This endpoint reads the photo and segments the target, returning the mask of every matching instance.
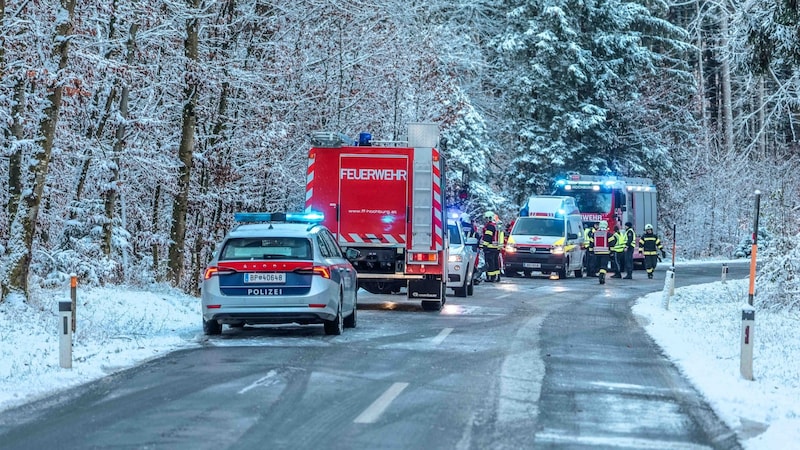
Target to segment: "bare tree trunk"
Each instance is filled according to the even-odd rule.
[[[725,52],[727,52],[730,14],[724,7],[719,9],[722,14],[721,21],[721,27],[722,41],[721,48],[723,52],[721,66],[721,78],[722,100],[721,110],[723,131],[723,143],[726,156],[734,151],[733,124],[731,73],[729,57]]]
[[[41,147],[32,156],[31,174],[33,181],[31,193],[20,197],[20,206],[13,220],[11,229],[12,233],[10,246],[21,249],[9,255],[8,266],[8,275],[2,290],[4,294],[10,291],[21,291],[27,298],[28,292],[28,276],[30,267],[32,247],[42,196],[44,189],[55,136],[55,132],[61,104],[63,89],[61,80],[54,78],[39,127],[40,131]],[[75,0],[61,0],[61,6],[68,15],[68,20],[63,20],[57,25],[53,55],[58,58],[58,76],[67,65],[69,45],[75,6]]]
[[[184,260],[184,248],[186,229],[186,221],[194,145],[194,135],[196,123],[196,109],[199,80],[196,68],[198,61],[198,34],[199,22],[197,10],[200,5],[200,0],[188,0],[192,12],[195,16],[187,20],[187,38],[185,42],[185,54],[187,62],[185,94],[186,98],[182,114],[182,131],[178,154],[178,158],[181,163],[178,184],[178,193],[173,206],[169,253],[169,279],[176,287],[180,284],[183,272]]]
[[[22,177],[21,173],[22,149],[21,145],[16,147],[9,158],[9,197],[8,199],[7,212],[10,223],[16,215],[22,189]],[[19,78],[16,83],[14,93],[14,101],[11,112],[12,116],[12,134],[17,141],[23,140],[23,129],[22,120],[26,100],[25,91],[25,82],[24,78]],[[10,229],[11,223],[8,224]]]
[[[123,80],[123,85],[121,90],[119,108],[119,114],[122,120],[117,127],[114,141],[110,180],[107,184],[107,188],[104,194],[104,203],[105,221],[103,225],[103,241],[102,248],[103,252],[106,256],[110,256],[112,248],[113,221],[117,203],[120,166],[120,156],[125,146],[125,134],[127,129],[126,122],[129,116],[128,105],[130,88],[127,82]],[[135,23],[130,26],[128,40],[126,45],[127,49],[127,62],[130,66],[133,62],[135,47],[135,41],[138,25]]]
[[[158,232],[158,220],[160,215],[161,191],[161,185],[157,183],[154,194],[152,217],[152,235],[156,236]],[[154,239],[152,244],[153,274],[157,282],[161,281],[160,269],[160,264],[159,260],[160,256],[159,245],[158,241]]]

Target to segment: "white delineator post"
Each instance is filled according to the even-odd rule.
[[[663,305],[666,310],[669,310],[669,300],[672,295],[674,295],[674,268],[670,268],[666,273],[665,280],[665,284],[663,298]]]
[[[728,267],[726,263],[724,263],[722,264],[722,268],[721,279],[722,283],[725,283],[726,281],[727,276],[728,272]]]
[[[760,201],[760,191],[755,190],[755,205],[754,222],[752,240],[749,283],[748,304],[743,307],[742,314],[741,362],[740,363],[740,372],[744,379],[753,380],[753,341],[755,321],[754,295],[755,291],[756,265],[757,243]]]
[[[59,357],[60,367],[65,368],[72,368],[72,303],[69,301],[64,301],[59,303],[59,311],[60,315],[59,328],[60,337],[59,344],[60,348]]]
[[[741,375],[747,380],[753,380],[753,346],[755,310],[751,305],[745,305],[742,310],[741,352],[740,371]]]

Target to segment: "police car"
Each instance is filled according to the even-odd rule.
[[[290,323],[307,324],[323,324],[325,333],[331,335],[340,335],[345,327],[354,328],[357,322],[357,284],[356,271],[342,252],[333,234],[321,224],[322,216],[314,213],[236,213],[235,220],[239,223],[222,241],[215,256],[206,268],[202,285],[202,315],[204,332],[208,335],[219,335],[223,326],[240,327],[247,325]]]

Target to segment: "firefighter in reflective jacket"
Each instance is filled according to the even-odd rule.
[[[612,256],[611,254],[612,268],[616,273],[610,278],[622,278],[622,273],[625,269],[624,253],[626,245],[626,234],[615,225],[614,229],[614,233],[609,239],[609,244],[611,248]]]
[[[609,261],[610,252],[609,241],[610,235],[607,222],[603,220],[599,224],[598,229],[593,234],[590,245],[590,249],[594,253],[597,270],[598,270],[597,275],[599,279],[599,284],[605,284],[605,276],[607,272]]]
[[[486,221],[484,226],[483,233],[480,245],[484,252],[484,256],[486,261],[486,268],[487,282],[499,282],[501,269],[500,264],[500,251],[504,236],[502,230],[498,229],[496,222],[497,217],[493,212],[489,211],[484,214]]]
[[[659,251],[664,258],[666,253],[660,240],[654,233],[653,227],[650,223],[645,226],[645,234],[639,238],[639,250],[643,253],[646,272],[649,279],[653,279],[653,273],[656,267],[658,260],[658,253]]]
[[[585,248],[583,265],[587,276],[592,277],[597,277],[597,267],[595,255],[593,254],[592,241],[594,233],[597,230],[598,224],[596,223],[589,227],[584,228],[584,248]]]

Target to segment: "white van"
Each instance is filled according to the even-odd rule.
[[[507,240],[504,255],[504,269],[506,276],[514,276],[521,273],[529,277],[533,271],[545,274],[557,273],[560,278],[566,278],[571,271],[577,279],[583,276],[583,260],[584,252],[583,223],[581,215],[574,198],[567,196],[534,196],[529,198],[521,210],[520,217],[516,219]]]

